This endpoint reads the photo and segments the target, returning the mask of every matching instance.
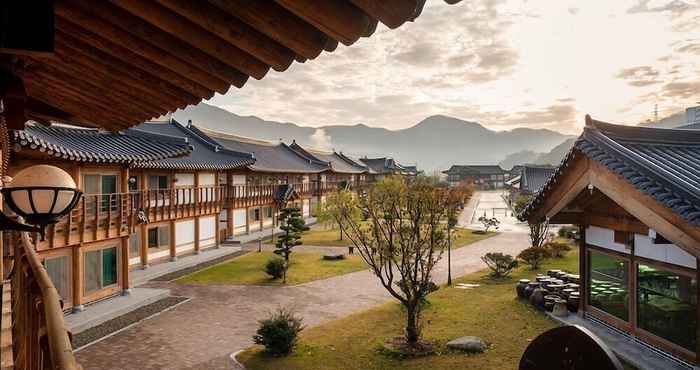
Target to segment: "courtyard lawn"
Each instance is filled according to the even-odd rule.
[[[326,230],[322,228],[314,228],[308,231],[307,231],[302,234],[302,240],[304,245],[343,247],[352,246],[352,243],[345,235],[343,240],[339,240],[339,230],[336,228]],[[455,249],[490,237],[496,235],[495,231],[485,234],[470,229],[462,228],[457,228],[452,231],[454,239],[453,244]]]
[[[561,259],[550,259],[537,271],[532,271],[525,267],[521,267],[505,280],[494,280],[488,277],[486,271],[470,274],[455,281],[482,284],[471,290],[443,287],[429,297],[430,305],[423,313],[424,338],[437,344],[437,354],[430,356],[404,360],[393,358],[381,353],[381,345],[385,340],[402,334],[404,317],[400,306],[393,302],[303,331],[296,352],[289,357],[272,358],[263,354],[260,346],[252,347],[238,357],[248,369],[463,369],[516,369],[521,355],[531,340],[541,333],[556,326],[554,322],[528,304],[516,298],[515,285],[519,278],[534,278],[536,273],[554,268],[578,272],[578,250],[574,249]],[[448,351],[444,344],[450,340],[464,335],[477,335],[491,345],[484,354],[472,355]]]
[[[175,281],[184,284],[229,284],[252,285],[282,285],[282,279],[273,280],[264,272],[264,266],[269,259],[277,256],[271,252],[252,252],[242,256],[180,278]],[[334,261],[325,261],[322,254],[298,252],[292,254],[290,258],[291,263],[288,272],[287,285],[294,285],[366,269],[366,263],[358,256],[348,254],[344,260]]]

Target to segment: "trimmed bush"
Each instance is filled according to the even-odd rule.
[[[568,243],[558,242],[553,241],[548,243],[545,246],[548,250],[551,256],[555,258],[562,258],[566,252],[570,251],[571,249],[570,245]]]
[[[562,226],[558,231],[558,236],[561,238],[574,239],[578,230],[576,227],[572,226]]]
[[[265,272],[269,275],[274,279],[278,279],[282,277],[284,273],[284,260],[277,257],[273,257],[268,260],[265,266]]]
[[[491,276],[496,278],[500,278],[505,277],[511,273],[513,269],[517,267],[518,263],[511,255],[505,255],[499,252],[491,252],[481,257],[482,261],[491,269]]]
[[[522,251],[517,257],[530,266],[531,269],[534,270],[538,269],[541,262],[546,258],[550,256],[549,250],[545,248],[541,247],[531,247]]]
[[[295,316],[291,310],[284,308],[280,308],[274,312],[266,319],[259,321],[259,328],[253,338],[254,343],[264,346],[267,353],[276,356],[282,356],[290,354],[293,350],[297,340],[298,334],[303,330],[302,319]]]

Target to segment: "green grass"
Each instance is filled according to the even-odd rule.
[[[345,236],[343,240],[339,240],[340,233],[338,228],[328,229],[315,228],[302,234],[302,240],[304,245],[324,246],[343,247],[351,246],[352,242]],[[453,244],[454,248],[459,248],[464,246],[496,235],[496,232],[490,232],[486,234],[481,233],[478,231],[462,228],[457,228],[453,230],[453,235],[454,239]]]
[[[554,322],[528,304],[516,299],[515,284],[519,278],[533,278],[538,272],[556,268],[574,272],[578,270],[578,250],[574,249],[561,259],[550,259],[537,271],[531,271],[522,266],[507,279],[495,280],[487,277],[487,271],[470,274],[455,281],[482,284],[478,288],[467,290],[444,287],[429,296],[430,305],[423,313],[424,338],[437,344],[437,354],[427,357],[401,360],[383,355],[379,350],[385,340],[402,334],[404,317],[400,306],[393,302],[306,330],[302,333],[296,352],[291,356],[280,358],[272,358],[263,354],[259,346],[249,349],[239,357],[248,369],[408,369],[516,369],[520,358],[530,341],[543,332],[556,326]],[[489,350],[483,354],[471,355],[449,351],[444,347],[447,341],[465,335],[477,335],[490,344]]]
[[[264,271],[264,267],[267,261],[275,255],[271,252],[252,252],[242,256],[180,278],[175,281],[184,284],[217,284],[221,285],[228,284],[251,285],[282,285],[282,279],[273,280]],[[346,255],[346,259],[337,261],[323,261],[322,254],[298,252],[292,254],[290,258],[291,262],[288,272],[287,285],[299,284],[366,269],[367,267],[361,257],[354,255]]]

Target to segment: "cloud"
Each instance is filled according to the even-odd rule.
[[[693,81],[676,81],[665,84],[662,88],[661,93],[662,97],[677,99],[688,99],[693,97],[697,97],[700,90],[700,80]]]
[[[398,53],[391,56],[391,58],[397,61],[416,66],[431,66],[442,58],[441,51],[432,44],[428,42],[414,44],[407,50]]]
[[[639,67],[623,68],[616,76],[616,78],[624,80],[631,86],[642,87],[657,84],[663,82],[659,77],[659,71],[650,66],[637,66]]]
[[[699,55],[700,55],[700,42],[696,42],[694,43],[688,43],[683,46],[676,48],[677,52],[694,54]]]
[[[663,1],[661,5],[650,5],[653,0],[638,0],[637,4],[627,10],[627,14],[650,13],[670,12],[675,15],[681,15],[688,10],[692,9],[692,5],[685,1],[681,0]],[[658,1],[653,2],[658,4]]]

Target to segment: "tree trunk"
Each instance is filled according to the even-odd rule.
[[[339,224],[339,227],[340,239],[338,239],[342,241],[343,239],[343,229],[341,224]]]
[[[451,228],[448,227],[447,232],[448,230],[448,270],[447,285],[450,286],[452,285],[451,268],[451,248],[452,244],[451,235]]]
[[[415,304],[410,303],[406,305],[407,320],[406,325],[406,339],[407,343],[412,345],[417,343],[419,338],[417,318],[417,308]]]

